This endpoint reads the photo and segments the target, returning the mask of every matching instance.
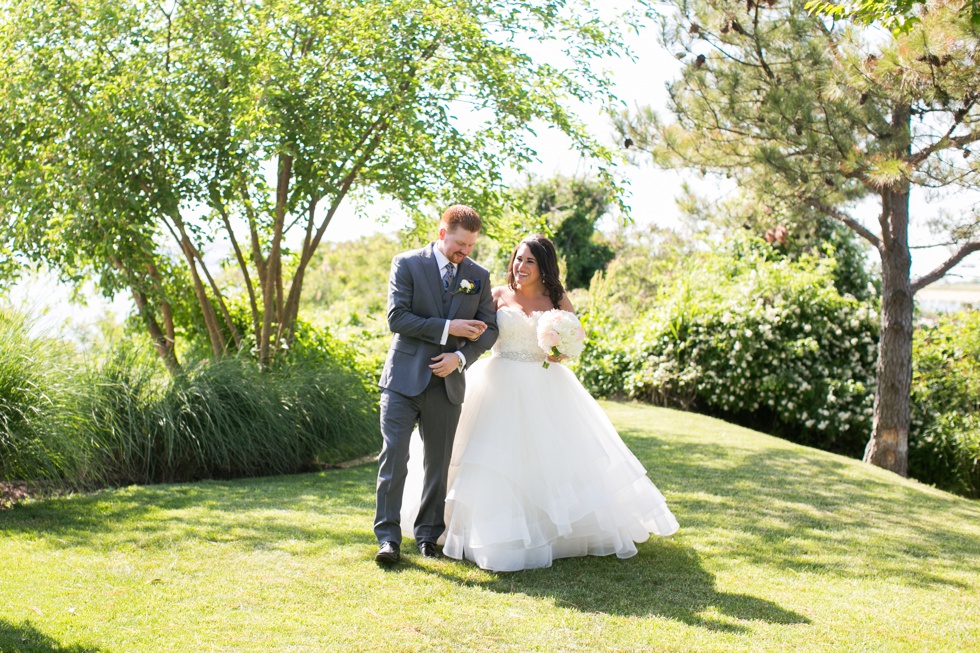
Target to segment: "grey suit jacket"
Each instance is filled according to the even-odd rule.
[[[443,352],[462,351],[468,367],[493,345],[497,337],[496,314],[492,297],[488,271],[467,257],[458,267],[452,290],[457,290],[464,279],[479,285],[479,292],[472,294],[456,292],[446,306],[441,275],[433,250],[434,243],[398,255],[392,260],[388,290],[388,324],[393,336],[379,383],[380,387],[408,396],[421,395],[432,377],[431,358]],[[446,345],[440,345],[446,319],[479,319],[489,326],[479,339],[474,341],[449,335]],[[454,371],[445,378],[447,394],[452,403],[461,405],[465,392],[465,375]]]

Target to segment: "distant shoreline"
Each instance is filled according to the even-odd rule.
[[[969,306],[980,307],[980,283],[934,284],[920,290],[915,296],[915,302],[921,310],[936,313],[946,313],[959,311]]]

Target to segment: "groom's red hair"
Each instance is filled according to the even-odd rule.
[[[455,231],[458,226],[468,231],[474,233],[480,232],[482,228],[482,220],[473,208],[462,204],[457,204],[446,209],[441,218],[440,225],[450,232]]]

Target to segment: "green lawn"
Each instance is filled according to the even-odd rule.
[[[634,559],[588,558],[557,561],[552,569],[508,574],[487,573],[466,562],[420,559],[406,540],[407,555],[400,567],[388,572],[373,564],[373,465],[308,475],[186,485],[137,487],[39,502],[0,512],[0,651],[61,652],[346,651],[980,651],[980,505],[838,456],[804,448],[715,420],[663,409],[605,402],[604,407],[665,494],[682,527],[674,538],[648,540]]]

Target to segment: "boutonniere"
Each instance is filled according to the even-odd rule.
[[[472,280],[468,279],[461,279],[457,289],[451,294],[462,294],[469,295],[478,294],[481,289],[481,279],[476,279]]]

